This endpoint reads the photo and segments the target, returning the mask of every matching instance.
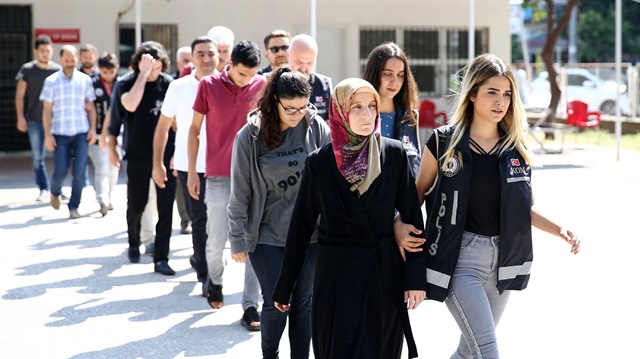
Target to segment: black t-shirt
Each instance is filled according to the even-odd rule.
[[[498,165],[498,154],[482,155],[471,150],[473,164],[472,169],[472,176],[469,191],[469,199],[464,230],[470,232],[487,236],[500,235],[500,196],[501,190],[500,185]],[[437,158],[436,149],[435,135],[431,135],[426,145],[432,154]]]
[[[156,82],[147,82],[142,99],[135,112],[131,112],[124,110],[125,132],[125,139],[124,147],[126,159],[145,160],[153,160],[153,139],[155,130],[160,116],[160,112],[167,89],[172,79],[169,75],[162,73]],[[119,96],[130,91],[134,84],[137,78],[137,74],[123,80],[117,91]],[[172,156],[174,151],[174,133],[171,129],[165,152],[165,158]]]
[[[57,71],[61,70],[61,65],[52,62],[50,67],[46,69],[42,69],[36,65],[36,60],[22,65],[15,78],[16,81],[23,80],[27,83],[26,93],[24,99],[24,115],[27,121],[42,122],[43,107],[39,97],[46,78]]]

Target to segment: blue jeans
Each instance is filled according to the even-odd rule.
[[[28,133],[32,155],[32,163],[35,176],[35,181],[40,190],[50,190],[50,185],[45,163],[45,157],[44,134],[42,122],[32,121],[28,121]]]
[[[291,351],[291,359],[304,359],[309,358],[311,334],[311,313],[312,293],[317,251],[317,244],[310,245],[298,280],[292,294],[290,312],[283,313],[276,309],[272,300],[272,294],[279,276],[285,247],[258,244],[254,252],[248,253],[261,286],[264,303],[260,318],[261,328],[262,358],[267,359],[278,358],[280,340],[289,316],[289,336]]]
[[[462,333],[457,351],[452,355],[451,359],[469,358],[480,359],[498,359],[499,355],[495,330],[507,304],[509,296],[509,290],[500,295],[497,289],[497,280],[499,236],[488,237],[464,231],[458,262],[452,278],[450,293],[446,301],[446,305],[456,321]]]
[[[231,188],[230,181],[230,177],[208,177],[206,180],[205,201],[207,208],[207,228],[206,257],[209,278],[213,284],[222,285],[224,268],[223,252],[225,247],[229,227],[228,222],[227,209],[229,202]],[[250,257],[245,265],[244,288],[242,302],[242,307],[244,311],[251,307],[259,308],[258,302],[260,298],[260,285],[252,266]]]
[[[70,210],[78,208],[81,200],[82,191],[86,183],[86,173],[88,154],[87,132],[72,136],[68,136],[54,135],[56,146],[53,152],[54,162],[54,170],[51,187],[51,194],[58,197],[61,193],[61,187],[69,168],[71,160],[73,159],[72,176],[72,191],[68,206]]]

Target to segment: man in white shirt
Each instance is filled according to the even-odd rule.
[[[218,52],[216,43],[210,37],[204,36],[196,39],[191,43],[192,59],[194,69],[191,74],[174,81],[169,86],[161,110],[161,115],[155,131],[154,140],[153,170],[152,175],[154,181],[160,188],[164,188],[167,177],[167,171],[162,161],[168,137],[168,132],[174,123],[177,127],[176,132],[173,168],[177,173],[179,184],[183,188],[183,193],[188,194],[187,184],[188,162],[188,135],[193,117],[193,111],[192,107],[195,100],[200,79],[213,74],[218,64]],[[197,200],[185,194],[186,207],[192,222],[192,237],[194,254],[189,261],[197,274],[198,281],[202,283],[202,295],[206,296],[208,272],[205,252],[207,237],[206,229],[207,217],[207,208],[204,200],[205,196],[204,189]],[[202,190],[206,187],[205,182],[206,128],[203,126],[200,132],[200,146],[196,163],[196,167]]]

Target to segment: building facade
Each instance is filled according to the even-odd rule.
[[[316,39],[319,45],[317,72],[331,76],[335,83],[345,78],[359,76],[369,51],[382,42],[394,41],[405,49],[420,89],[421,98],[435,99],[440,108],[446,104],[437,101],[454,86],[453,74],[468,61],[469,0],[398,0],[392,1],[316,0]],[[101,53],[105,51],[116,52],[125,68],[134,49],[136,9],[135,0],[10,0],[12,4],[0,5],[0,39],[16,56],[2,66],[2,94],[9,94],[16,84],[11,79],[22,63],[32,59],[32,41],[37,33],[46,33],[57,36],[56,51],[64,42],[78,45],[89,42],[95,45]],[[228,1],[176,0],[141,0],[142,41],[153,40],[163,43],[172,58],[179,47],[188,46],[195,37],[205,34],[212,27],[218,25],[229,27],[235,34],[236,42],[243,39],[255,41],[264,52],[263,37],[271,30],[281,28],[293,34],[310,33],[311,13],[311,0],[272,1],[262,0]],[[492,52],[506,60],[511,58],[509,1],[504,0],[475,0],[475,53]],[[3,107],[0,122],[0,132],[3,137],[11,127],[15,136],[15,110]],[[9,24],[4,18],[21,18],[25,24]],[[268,61],[263,57],[263,66]]]

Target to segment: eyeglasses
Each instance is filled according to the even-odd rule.
[[[270,47],[269,49],[272,53],[276,54],[277,53],[281,50],[283,51],[287,51],[289,49],[289,45],[284,45],[282,46],[277,47],[279,46]]]
[[[303,108],[297,108],[285,107],[279,99],[280,98],[276,98],[278,102],[282,107],[287,115],[293,115],[298,114],[303,115],[307,113],[308,109],[307,105]]]

